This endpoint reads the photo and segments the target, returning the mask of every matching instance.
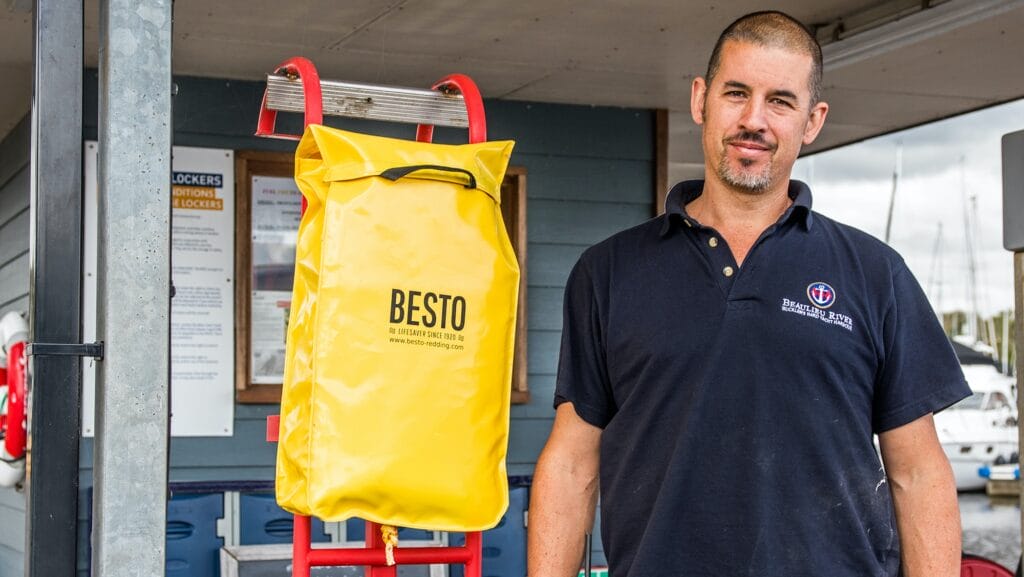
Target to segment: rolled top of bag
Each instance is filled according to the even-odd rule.
[[[501,176],[493,171],[494,166],[506,166],[514,145],[513,141],[493,141],[474,144],[448,145],[425,143],[359,134],[312,124],[306,130],[297,150],[296,158],[321,154],[326,168],[324,182],[347,181],[370,177],[380,177],[394,169],[429,166],[425,173],[415,173],[416,178],[433,178],[453,182],[465,186],[472,180],[472,187],[485,193],[500,204]]]

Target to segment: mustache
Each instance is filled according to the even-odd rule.
[[[728,145],[738,142],[747,142],[757,144],[765,147],[773,151],[777,148],[777,144],[767,141],[762,133],[750,131],[740,131],[739,133],[726,137],[723,142]]]

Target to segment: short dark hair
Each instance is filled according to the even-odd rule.
[[[759,11],[742,16],[730,24],[719,37],[712,52],[705,77],[708,86],[719,69],[722,49],[725,42],[730,40],[751,43],[756,45],[780,48],[812,57],[812,68],[808,84],[812,105],[819,101],[822,88],[822,55],[821,48],[814,35],[804,24],[783,12],[775,11]]]

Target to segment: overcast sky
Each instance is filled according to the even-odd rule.
[[[965,215],[970,215],[977,274],[977,297],[979,313],[989,315],[1013,308],[1012,254],[1002,248],[1002,202],[1001,135],[1024,129],[1024,100],[1021,100],[799,159],[792,176],[810,183],[814,196],[814,208],[836,220],[850,224],[882,239],[884,235],[898,148],[902,148],[902,168],[895,199],[890,244],[901,253],[938,311],[970,310],[968,250]]]

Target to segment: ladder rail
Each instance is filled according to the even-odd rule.
[[[320,80],[323,102],[323,114],[328,115],[417,124],[430,124],[449,127],[468,128],[469,122],[463,95],[443,91],[367,84],[329,80]],[[280,74],[267,74],[267,108],[271,110],[302,113],[305,109],[305,99],[301,80]]]
[[[256,136],[299,141],[301,135],[275,132],[277,111],[303,112],[303,126],[322,124],[324,114],[393,122],[417,124],[416,141],[431,142],[435,125],[468,129],[468,139],[470,143],[486,142],[486,121],[481,93],[472,79],[462,74],[451,74],[434,84],[430,90],[337,81],[322,81],[314,64],[304,57],[293,57],[280,64],[272,74],[267,75],[267,87],[264,92],[257,123]]]

